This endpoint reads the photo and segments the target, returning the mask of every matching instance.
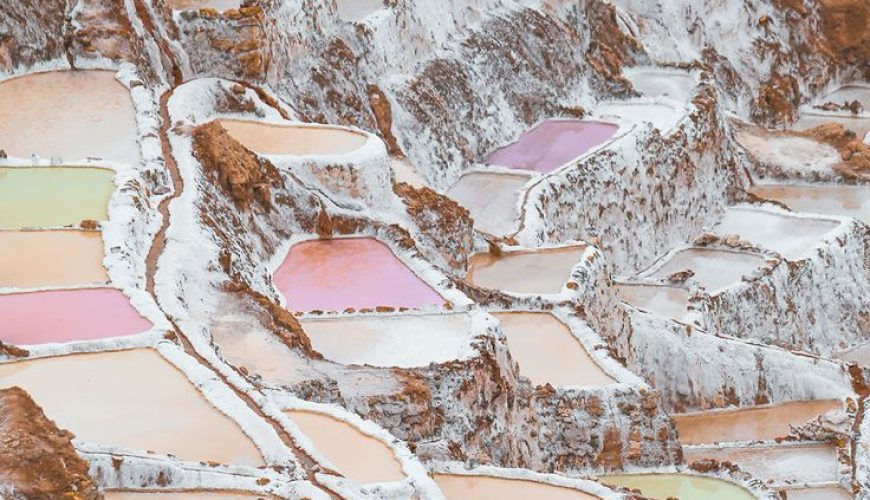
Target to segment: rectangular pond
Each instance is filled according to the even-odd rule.
[[[729,207],[723,217],[713,228],[713,232],[721,236],[738,235],[741,240],[747,241],[758,247],[775,251],[792,261],[806,256],[812,249],[822,243],[825,236],[839,225],[835,221],[797,217],[785,214],[749,208],[741,208]]]
[[[756,498],[748,490],[736,484],[716,478],[685,474],[663,474],[631,474],[602,476],[599,480],[604,484],[640,490],[645,497],[663,500],[674,498],[690,500],[748,500]]]
[[[45,167],[23,168],[0,167],[0,229],[10,229],[46,227],[57,227],[69,225],[77,225],[84,220],[108,221],[108,202],[115,189],[113,180],[115,173],[109,169],[85,167]]]
[[[819,185],[815,186],[795,185],[756,184],[748,190],[753,194],[762,198],[781,202],[793,210],[800,212],[842,216],[856,218],[870,225],[870,186],[827,186]]]
[[[469,260],[469,269],[466,280],[474,285],[484,288],[509,292],[535,294],[555,294],[560,293],[570,277],[571,271],[580,261],[586,249],[585,244],[560,248],[510,252],[495,255],[490,253],[481,253],[473,255]]]
[[[693,279],[706,289],[708,293],[714,294],[726,287],[741,280],[742,277],[765,264],[765,260],[758,255],[740,252],[700,248],[689,248],[675,253],[651,274],[651,278],[665,279],[675,273],[690,270],[694,273]]]
[[[632,284],[617,284],[616,287],[623,301],[639,309],[655,313],[679,321],[683,321],[688,313],[689,292],[684,288],[662,285]]]
[[[553,119],[544,121],[522,134],[516,142],[491,152],[483,161],[487,164],[548,173],[568,163],[607,141],[615,135],[619,128],[616,124],[597,121]]]
[[[497,236],[509,235],[517,230],[519,213],[519,203],[523,188],[529,181],[529,177],[524,175],[514,175],[491,172],[472,172],[464,175],[448,190],[447,195],[469,210],[474,221],[475,229]]]
[[[262,456],[238,425],[214,407],[201,395],[184,375],[154,350],[139,349],[126,351],[80,354],[0,364],[0,387],[21,386],[59,427],[70,430],[78,439],[98,444],[174,455],[185,461],[213,461],[226,464],[257,466],[263,465]]]
[[[97,231],[58,230],[48,231],[0,231],[0,288],[14,288],[27,289],[47,287],[69,287],[87,285],[102,285],[108,283],[109,277],[103,265],[104,249],[101,233]]]
[[[0,318],[4,319],[0,327],[0,341],[23,345],[88,340],[137,334],[149,330],[152,325],[133,308],[128,297],[118,290],[107,288],[46,291],[24,293],[0,294]]]
[[[839,481],[839,466],[836,448],[832,445],[822,444],[808,444],[768,447],[700,448],[684,448],[684,456],[687,463],[708,459],[714,459],[721,462],[726,461],[736,464],[743,470],[764,481],[771,481],[777,485],[796,484],[833,483]]]
[[[590,355],[565,324],[550,313],[495,313],[494,315],[500,322],[513,359],[519,366],[520,374],[530,379],[534,385],[544,385],[548,383],[554,386],[598,386],[615,383],[614,379],[605,372]]]
[[[368,141],[367,136],[359,132],[341,127],[319,126],[301,123],[282,125],[253,121],[231,120],[219,120],[220,125],[234,138],[245,147],[256,153],[268,155],[291,155],[295,156],[348,154],[359,149]]]
[[[490,476],[472,475],[434,474],[434,478],[447,500],[488,500],[492,499],[507,500],[591,500],[600,498],[594,495],[575,489],[528,480],[508,479]]]
[[[378,306],[419,308],[444,304],[444,300],[439,294],[417,276],[382,243],[372,238],[341,238],[335,239],[306,241],[293,245],[274,277],[275,285],[285,297],[288,309],[292,311],[310,311],[315,310],[342,311],[348,308],[374,308]]]

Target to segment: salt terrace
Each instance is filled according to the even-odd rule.
[[[0,4],[0,441],[0,486],[0,496],[123,500],[270,499],[624,499],[865,498],[870,496],[870,378],[870,184],[866,1],[819,2],[810,8],[770,0],[649,2],[638,0],[560,2],[320,0],[128,0],[121,9],[107,0],[81,0],[63,8],[48,0],[10,0]]]

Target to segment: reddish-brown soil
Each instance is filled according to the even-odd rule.
[[[855,180],[870,180],[870,149],[855,133],[848,130],[840,123],[827,123],[801,133],[806,136],[828,144],[836,148],[841,153],[842,161],[834,169],[845,178]]]
[[[3,498],[38,500],[93,500],[104,498],[89,477],[87,462],[77,455],[71,443],[73,435],[67,431],[58,429],[54,422],[48,419],[43,412],[23,389],[14,387],[0,391],[0,470],[0,486],[12,489],[11,493],[3,492]]]
[[[819,0],[819,5],[822,31],[831,49],[843,65],[859,68],[863,73],[863,79],[870,79],[870,67],[867,63],[870,59],[870,3],[866,0]]]

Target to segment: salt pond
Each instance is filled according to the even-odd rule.
[[[722,218],[713,229],[714,233],[721,235],[737,235],[756,246],[778,252],[788,259],[796,260],[806,256],[811,250],[822,242],[826,234],[836,228],[838,223],[834,221],[798,217],[787,214],[770,212],[756,209],[729,207]]]
[[[363,20],[371,14],[380,9],[385,7],[384,0],[336,0],[337,10],[339,18],[347,22],[357,22]]]
[[[664,71],[653,69],[646,70],[642,69],[636,70],[625,68],[624,73],[638,92],[649,97],[668,97],[679,102],[688,102],[692,90],[696,85],[696,80],[690,73],[679,71]]]
[[[484,288],[519,293],[542,294],[555,294],[561,292],[569,278],[572,270],[579,262],[586,249],[585,245],[576,245],[562,248],[511,252],[495,255],[487,253],[475,254],[469,260],[469,270],[466,278],[470,283]]]
[[[661,285],[631,284],[617,284],[616,287],[622,299],[627,303],[638,308],[680,321],[684,320],[688,312],[689,293],[685,288]]]
[[[513,359],[519,364],[520,374],[527,377],[536,385],[550,384],[554,386],[600,386],[616,382],[593,359],[582,344],[575,338],[567,326],[550,313],[497,313],[493,315],[499,319]]]
[[[88,157],[97,157],[112,161],[134,164],[139,161],[140,155],[137,140],[138,133],[135,110],[128,89],[115,79],[113,71],[62,71],[32,74],[0,82],[0,102],[15,103],[15,106],[0,106],[0,146],[11,156],[30,158],[34,153],[44,158],[59,157],[68,162],[82,160]]]
[[[260,500],[267,497],[263,495],[257,495],[237,493],[205,492],[206,491],[188,492],[176,492],[170,493],[148,492],[110,491],[106,491],[104,496],[105,500],[208,500],[212,499],[221,500]]]
[[[361,432],[351,425],[327,415],[304,411],[286,411],[287,415],[314,444],[316,448],[340,473],[349,478],[362,483],[371,483],[397,481],[405,479],[400,464],[391,449],[383,442]]]
[[[747,500],[756,498],[749,491],[742,487],[730,482],[715,478],[683,474],[631,474],[629,475],[611,475],[605,476],[600,479],[602,483],[615,486],[620,486],[640,490],[644,496],[657,499],[679,498],[683,500]]]
[[[229,464],[255,466],[264,465],[260,453],[238,425],[215,408],[201,395],[181,372],[151,349],[71,355],[0,364],[0,387],[20,386],[25,389],[59,427],[70,430],[79,439],[97,444],[172,454],[184,460],[199,461],[212,461]]]
[[[362,147],[368,140],[366,135],[346,128],[300,124],[279,125],[253,121],[228,120],[223,119],[218,122],[232,136],[247,148],[259,154],[274,155],[330,155],[351,153]]]
[[[681,271],[690,270],[694,272],[693,279],[706,289],[708,293],[715,293],[732,284],[739,281],[742,277],[765,264],[765,260],[758,255],[741,252],[700,248],[691,248],[681,250],[672,255],[649,276],[653,278],[664,279],[673,274]]]
[[[488,164],[547,173],[559,168],[612,138],[619,129],[618,125],[598,121],[580,120],[554,120],[543,121],[531,129],[521,134],[517,141],[490,153],[484,161]]]
[[[103,241],[100,233],[96,231],[54,230],[52,231],[0,231],[0,288],[16,288],[25,289],[49,287],[67,287],[105,284],[110,280],[102,264],[104,253]]]
[[[708,459],[714,459],[721,462],[726,461],[736,464],[743,470],[764,481],[772,481],[776,484],[801,484],[832,483],[839,480],[837,450],[832,446],[811,444],[768,447],[700,448],[684,447],[684,456],[687,463]]]
[[[98,339],[136,334],[149,330],[153,326],[132,307],[129,300],[121,291],[108,288],[62,290],[7,294],[0,294],[0,318],[4,319],[0,327],[0,341],[23,345]]]
[[[757,160],[776,169],[798,172],[831,172],[834,166],[841,162],[841,157],[839,152],[831,146],[809,138],[774,134],[759,130],[740,130],[735,133],[735,137],[740,145],[744,147]]]
[[[576,500],[596,499],[600,497],[582,491],[570,488],[555,486],[539,482],[475,475],[465,475],[435,474],[434,478],[447,500],[487,500],[491,499],[508,500]]]
[[[375,366],[398,367],[426,366],[430,363],[438,363],[471,357],[476,352],[471,346],[471,320],[468,314],[437,314],[431,315],[367,316],[338,318],[304,319],[302,325],[314,348],[328,359],[343,364],[366,364]]]
[[[759,197],[781,202],[793,210],[801,212],[852,217],[862,220],[870,225],[870,186],[824,186],[820,185],[808,186],[768,184],[755,184],[749,191]]]
[[[517,228],[519,212],[518,205],[523,188],[529,182],[529,177],[524,175],[514,175],[491,172],[472,172],[462,176],[448,191],[447,195],[469,210],[477,229],[493,235],[502,236],[513,233]]]
[[[166,5],[173,10],[190,10],[204,8],[213,8],[222,12],[231,9],[238,8],[240,5],[240,0],[166,0]]]
[[[74,167],[6,168],[0,167],[0,228],[13,229],[28,227],[58,227],[68,225],[76,225],[85,220],[108,221],[108,202],[115,189],[113,181],[114,172],[110,169]]]
[[[443,304],[442,298],[398,259],[386,245],[372,238],[343,238],[337,239],[305,241],[292,246],[286,258],[274,276],[274,282],[286,299],[288,309],[295,311],[330,310],[342,311],[347,308],[372,308],[380,306],[417,308]]]

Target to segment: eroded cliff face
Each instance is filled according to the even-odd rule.
[[[48,419],[40,408],[22,388],[13,387],[0,391],[0,497],[12,499],[43,499],[96,500],[104,497],[88,476],[88,463],[77,454],[71,443],[73,435],[67,431],[58,429],[54,422]]]
[[[15,69],[30,67],[45,61],[64,57],[67,44],[64,19],[67,9],[67,2],[63,0],[46,0],[31,2],[4,2],[0,7],[0,72],[11,72]]]

